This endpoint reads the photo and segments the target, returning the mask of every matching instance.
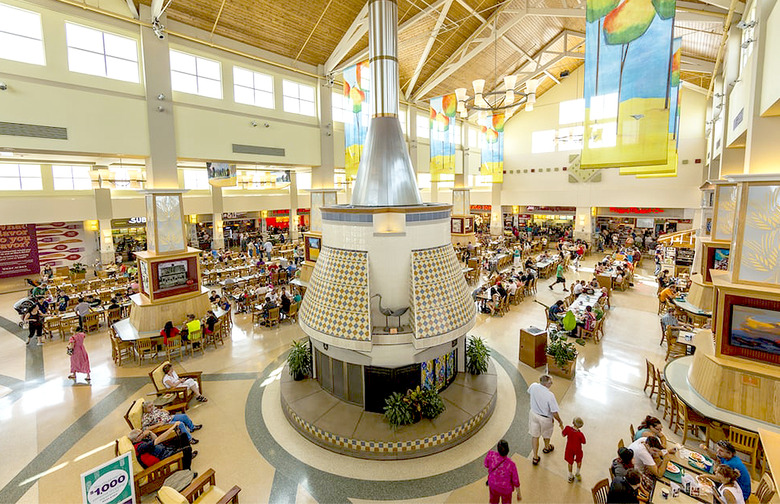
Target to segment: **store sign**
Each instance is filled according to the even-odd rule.
[[[308,208],[298,208],[297,210],[297,214],[300,215],[309,215],[310,213],[310,209]]]
[[[82,500],[83,504],[134,504],[136,500],[133,478],[132,458],[129,453],[125,453],[99,466],[81,474]]]
[[[125,219],[112,219],[111,224],[112,228],[122,228],[144,226],[146,223],[146,217],[133,217]]]
[[[0,226],[0,278],[22,275],[36,274],[40,271],[36,230],[36,224],[23,224],[21,225],[10,225]]]
[[[492,207],[490,206],[492,205],[471,205],[470,208],[471,211],[483,211],[490,212]]]
[[[527,212],[540,213],[544,213],[551,212],[549,213],[568,212],[576,212],[576,207],[562,206],[527,206],[526,209]]]
[[[619,207],[609,207],[609,211],[614,213],[625,214],[647,214],[662,213],[665,211],[660,208],[643,208],[629,207],[625,208]]]
[[[289,209],[283,209],[279,210],[272,210],[270,215],[276,217],[281,216],[289,216],[289,212],[290,213]]]

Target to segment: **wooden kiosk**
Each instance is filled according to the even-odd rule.
[[[475,216],[470,214],[470,188],[465,188],[462,187],[453,189],[452,194],[453,202],[451,220],[451,234],[453,246],[464,246],[470,244],[476,244],[475,225]]]
[[[131,296],[130,323],[140,333],[160,330],[167,321],[182,322],[187,313],[203,314],[209,309],[208,290],[201,286],[200,266],[198,258],[200,251],[186,246],[186,234],[182,202],[182,189],[154,189],[146,193],[147,224],[147,250],[135,253],[139,274],[140,292]]]

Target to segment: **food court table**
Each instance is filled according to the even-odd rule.
[[[712,318],[712,312],[703,309],[692,304],[688,300],[687,302],[687,297],[676,297],[671,299],[671,302],[677,307],[685,312],[689,317],[691,322],[698,326],[704,325],[708,319]]]
[[[704,399],[690,384],[688,380],[688,373],[693,362],[694,356],[686,356],[671,361],[665,366],[664,377],[666,382],[672,390],[686,405],[707,418],[727,425],[731,425],[757,433],[762,429],[780,434],[780,426],[749,417],[727,410],[719,408]]]
[[[146,339],[161,338],[159,331],[148,331],[140,332],[130,323],[130,319],[126,318],[118,321],[112,325],[117,335],[122,341],[127,342],[134,343],[139,340]],[[217,307],[216,309],[213,309],[215,316],[219,319],[224,315],[230,312]]]

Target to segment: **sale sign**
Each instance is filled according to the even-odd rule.
[[[130,453],[125,453],[91,470],[81,474],[82,494],[83,504],[135,504],[136,500],[133,477],[132,458]]]
[[[36,233],[35,224],[21,224],[19,225],[0,225],[0,278],[40,273]]]

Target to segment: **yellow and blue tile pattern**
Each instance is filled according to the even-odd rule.
[[[461,265],[457,259],[452,244],[439,247],[412,251],[412,301],[411,305],[415,336],[419,339],[430,338],[447,334],[469,324],[475,318],[475,306],[470,296]]]
[[[360,341],[370,341],[371,337],[369,289],[368,257],[367,252],[340,249],[324,246],[319,255],[305,296],[299,313],[303,323],[321,333],[338,338]]]

